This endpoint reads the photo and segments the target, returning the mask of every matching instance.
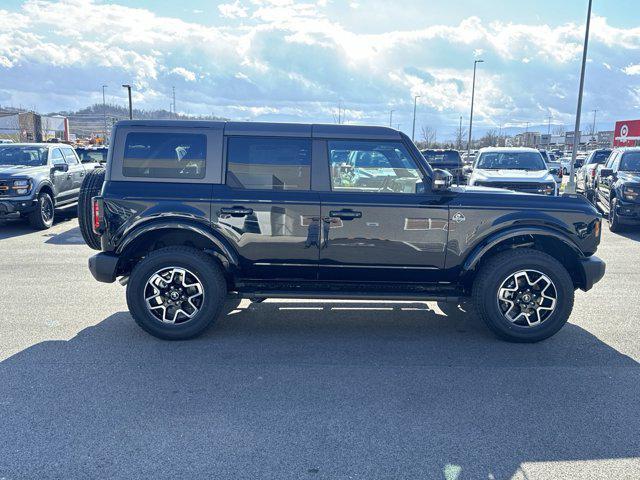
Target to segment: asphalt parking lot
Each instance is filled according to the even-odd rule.
[[[240,305],[201,338],[186,342],[162,342],[142,332],[127,314],[123,286],[95,283],[85,265],[91,250],[83,244],[75,219],[66,219],[44,232],[32,232],[26,224],[11,221],[0,225],[0,478],[100,478],[349,479],[638,478],[640,467],[640,303],[640,232],[615,235],[605,230],[599,255],[608,262],[607,276],[589,293],[578,292],[571,320],[557,336],[535,345],[515,345],[497,341],[473,316],[460,311],[446,314],[433,303],[273,302]]]

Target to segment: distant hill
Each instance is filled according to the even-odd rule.
[[[77,135],[79,137],[89,137],[97,133],[101,134],[104,130],[105,118],[106,115],[107,127],[108,131],[115,122],[129,118],[129,113],[128,108],[117,105],[107,104],[104,109],[102,104],[95,104],[88,107],[75,111],[62,111],[49,113],[51,115],[56,114],[63,115],[69,118],[70,133]],[[145,110],[133,109],[133,115],[134,119],[168,119],[191,120],[195,119],[208,120],[218,120],[223,121],[228,119],[215,116],[195,116],[176,114],[166,110]]]

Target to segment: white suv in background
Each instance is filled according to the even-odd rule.
[[[492,147],[480,149],[474,162],[469,180],[469,185],[502,188],[529,193],[552,195],[558,195],[558,187],[554,178],[539,151],[532,148]]]

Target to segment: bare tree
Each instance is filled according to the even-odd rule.
[[[464,125],[459,125],[456,129],[454,134],[455,142],[455,146],[451,148],[457,148],[455,149],[462,150],[465,146],[464,142],[467,135],[467,130]]]
[[[428,126],[421,126],[421,134],[423,141],[426,145],[426,148],[437,148],[437,141],[436,143],[437,136],[437,130],[434,129]]]
[[[497,146],[499,138],[497,133],[495,129],[493,129],[486,132],[484,136],[480,138],[479,143],[481,147]]]

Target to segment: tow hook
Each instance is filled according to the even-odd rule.
[[[122,286],[126,286],[128,282],[129,278],[129,276],[122,276],[124,277],[120,277],[120,279],[118,281]]]

